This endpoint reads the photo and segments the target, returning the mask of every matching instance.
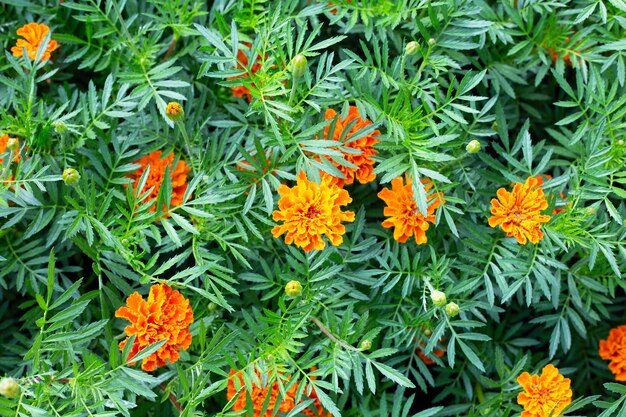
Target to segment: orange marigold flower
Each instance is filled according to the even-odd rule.
[[[539,181],[533,177],[528,177],[525,183],[515,183],[512,193],[501,187],[497,192],[497,199],[491,199],[491,216],[488,221],[490,226],[494,228],[500,225],[509,237],[515,237],[519,244],[525,244],[529,241],[534,244],[538,243],[544,236],[540,228],[542,223],[547,223],[551,217],[540,213],[549,206],[543,190],[539,185]]]
[[[251,392],[247,393],[245,388],[239,391],[244,385],[243,379],[241,373],[231,369],[227,386],[227,398],[229,402],[239,392],[231,410],[238,411],[246,410],[248,393],[252,401],[252,407],[254,411],[254,417],[273,417],[275,407],[278,412],[289,412],[296,406],[295,402],[299,384],[295,383],[289,388],[278,404],[278,399],[280,390],[277,380],[270,385],[268,381],[270,375],[262,375],[257,368],[255,372],[262,385],[261,387],[253,383]],[[315,411],[308,409],[301,411],[306,415],[313,417],[330,417],[331,413],[326,413],[321,404],[314,389],[308,397],[314,400]],[[261,414],[268,396],[270,397],[265,412]]]
[[[166,284],[155,284],[150,289],[148,299],[144,300],[142,296],[136,292],[130,295],[127,300],[127,306],[120,307],[115,313],[116,317],[126,319],[132,323],[124,329],[127,336],[136,335],[135,340],[129,355],[130,359],[147,346],[164,339],[168,339],[166,343],[151,355],[142,361],[142,370],[151,371],[168,363],[175,363],[179,358],[180,349],[186,350],[190,346],[192,337],[189,331],[189,326],[193,321],[193,313],[189,301],[182,296],[178,291],[172,289]],[[121,351],[129,339],[128,338],[119,344]]]
[[[599,346],[599,354],[602,359],[610,361],[609,368],[614,375],[617,381],[626,381],[626,325],[622,325],[610,330],[608,338],[605,340],[601,340]]]
[[[169,165],[172,189],[172,193],[170,205],[175,206],[182,204],[184,194],[187,188],[187,175],[190,171],[190,169],[183,160],[179,161],[175,168],[172,167],[175,154],[171,153],[166,157],[162,159],[162,151],[156,151],[144,156],[134,163],[141,165],[139,169],[127,177],[134,179],[134,186],[135,195],[139,195],[144,193],[151,188],[152,189],[147,199],[149,201],[156,201],[165,175],[166,169]],[[149,165],[150,167],[149,176],[143,189],[139,193],[137,189],[139,180]],[[149,208],[151,212],[156,212],[156,203]],[[167,210],[164,205],[163,210]]]
[[[281,196],[278,205],[279,210],[274,211],[272,216],[275,221],[280,221],[284,223],[273,228],[272,233],[276,239],[286,232],[285,243],[290,244],[294,243],[308,252],[314,249],[323,250],[326,245],[321,236],[326,235],[332,245],[337,246],[343,242],[342,236],[345,232],[345,227],[340,223],[344,221],[353,222],[355,217],[354,211],[341,211],[341,207],[349,204],[352,200],[347,191],[333,184],[328,176],[323,178],[321,184],[308,180],[306,175],[302,170],[297,179],[297,184],[291,188],[283,184],[279,187],[278,192]]]
[[[527,372],[522,373],[517,379],[524,391],[518,394],[517,403],[525,408],[520,417],[558,417],[565,408],[571,403],[572,393],[570,386],[571,382],[569,378],[564,378],[552,364],[548,364],[542,370],[541,376],[537,375],[531,375]]]
[[[244,85],[237,86],[231,87],[232,92],[235,97],[241,98],[246,97],[249,103],[252,101],[252,96],[250,90]],[[248,68],[249,64],[249,60],[246,54],[240,49],[237,54],[237,58],[238,62],[237,67],[239,69],[244,69]],[[262,58],[258,55],[255,62],[249,69],[250,73],[255,74],[261,68],[261,64],[257,62]],[[249,78],[249,74],[247,73],[239,76],[228,78],[228,80],[233,80],[243,78]],[[250,43],[243,43],[249,48],[252,46]]]
[[[352,168],[341,165],[329,157],[326,158],[332,163],[343,173],[346,178],[342,179],[333,177],[333,181],[340,186],[353,183],[355,178],[362,184],[368,183],[374,180],[376,176],[373,172],[373,166],[375,162],[372,158],[377,152],[373,146],[380,141],[375,138],[381,134],[377,129],[366,136],[351,141],[350,138],[355,132],[371,124],[371,121],[362,119],[356,106],[350,106],[347,117],[343,120],[338,116],[332,139],[328,137],[329,129],[330,126],[326,126],[324,130],[324,139],[339,141],[346,127],[351,121],[357,120],[345,137],[344,147],[360,151],[360,154],[347,153],[343,153],[343,158],[348,162],[355,165],[358,168]],[[327,109],[325,113],[325,120],[334,119],[338,113],[332,109]]]
[[[425,348],[427,344],[426,341],[422,340],[419,345],[421,346],[416,348],[418,356],[424,363],[429,366],[435,364],[435,361],[430,357],[425,354],[421,348]],[[433,349],[430,354],[439,358],[443,357],[446,351],[446,347],[442,345],[445,343],[445,339],[443,338],[439,340],[438,344],[441,345],[441,349]]]
[[[413,235],[417,244],[423,244],[427,243],[426,231],[429,227],[429,222],[435,224],[435,211],[441,204],[445,203],[442,193],[434,193],[428,196],[429,203],[426,217],[419,211],[413,193],[411,177],[407,177],[407,182],[405,185],[402,177],[398,177],[391,181],[392,189],[385,188],[378,193],[378,197],[382,199],[388,205],[384,209],[384,216],[390,217],[381,223],[383,227],[388,228],[394,227],[393,238],[400,243],[406,242]],[[433,184],[430,180],[421,180],[425,185],[426,193],[430,190]]]
[[[8,134],[6,134],[0,136],[0,154],[3,154],[7,152],[7,146],[10,139],[16,139],[14,138],[10,138]],[[21,158],[19,151],[13,159],[14,162],[18,162]],[[0,165],[3,161],[3,158],[0,157]]]
[[[30,59],[35,59],[39,47],[50,30],[50,28],[46,25],[32,22],[25,25],[17,30],[17,35],[25,39],[18,39],[16,45],[10,49],[14,57],[23,57],[23,48],[25,48]],[[59,48],[57,41],[51,39],[48,43],[45,51],[42,56],[42,61],[47,61],[50,57],[52,52]]]
[[[538,182],[537,186],[541,187],[544,183],[544,177],[548,180],[552,180],[552,176],[548,174],[542,174],[544,175],[539,175],[534,178],[536,178]],[[559,214],[567,211],[567,209],[563,207],[557,207],[553,209],[552,214],[553,215]],[[562,201],[567,201],[567,199],[563,193],[560,193],[560,197]],[[571,208],[571,203],[567,206]]]

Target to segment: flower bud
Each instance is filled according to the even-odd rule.
[[[181,120],[184,116],[184,111],[180,103],[176,102],[169,102],[166,107],[166,114],[169,119],[175,122]]]
[[[457,316],[459,312],[459,307],[456,303],[452,302],[451,302],[446,305],[445,310],[448,315],[448,316],[453,317]]]
[[[428,44],[432,46],[436,44],[436,40],[434,38],[431,38],[428,40]]]
[[[285,287],[285,292],[288,296],[292,297],[296,297],[301,295],[302,291],[302,286],[300,282],[296,280],[291,280],[293,281],[288,282]]]
[[[11,150],[15,152],[18,151],[19,147],[19,140],[15,138],[9,138],[6,143],[6,148]]]
[[[8,377],[4,378],[0,381],[0,394],[7,398],[16,398],[19,394],[19,386],[13,378]]]
[[[441,307],[445,305],[447,301],[446,295],[444,292],[437,290],[432,290],[430,294],[431,299],[436,306]]]
[[[492,124],[492,130],[497,131],[498,127],[498,125],[497,121],[494,121]]]
[[[56,133],[61,134],[66,132],[67,131],[67,127],[64,121],[55,121],[54,123],[53,121],[53,126]]]
[[[625,143],[623,139],[621,139],[617,141],[617,144],[621,146],[625,145],[623,144]]]
[[[366,339],[364,339],[361,343],[361,349],[363,350],[367,350],[371,349],[372,345],[372,343],[370,340]]]
[[[420,44],[416,41],[411,41],[406,45],[405,50],[406,54],[410,56],[412,55],[416,55],[420,48]]]
[[[210,302],[207,307],[207,308],[209,312],[213,312],[218,309],[216,308],[218,307],[216,303],[212,302]]]
[[[77,184],[80,179],[80,175],[76,169],[72,168],[67,168],[63,171],[62,176],[62,178],[65,184],[69,186],[73,186]]]
[[[466,146],[466,151],[471,154],[473,154],[479,152],[481,149],[481,145],[479,141],[474,139],[475,140],[470,141]]]
[[[432,334],[432,330],[430,328],[426,328],[423,330],[423,334],[427,337],[430,337]]]
[[[293,58],[292,65],[292,73],[294,78],[298,78],[303,76],[305,74],[307,67],[307,59],[304,55],[300,54],[298,54]]]

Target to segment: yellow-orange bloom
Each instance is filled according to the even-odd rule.
[[[425,364],[429,366],[435,364],[435,361],[430,357],[425,354],[422,350],[427,345],[426,341],[422,340],[419,345],[416,349],[418,356],[422,361]],[[441,359],[445,354],[446,350],[445,341],[445,337],[439,340],[438,344],[442,348],[432,349],[431,354]]]
[[[134,179],[134,191],[137,196],[152,188],[147,200],[156,202],[157,197],[164,179],[166,169],[169,165],[172,190],[170,205],[175,206],[182,204],[184,194],[187,188],[187,175],[190,171],[183,159],[179,161],[175,168],[172,167],[175,154],[171,153],[166,157],[162,159],[162,151],[156,151],[144,156],[134,163],[141,165],[139,169],[127,177]],[[149,176],[143,189],[139,193],[137,189],[139,180],[149,165],[150,167]],[[156,203],[149,208],[151,212],[156,211]],[[163,210],[167,210],[164,205]]]
[[[232,411],[241,411],[246,410],[248,393],[252,401],[253,417],[273,417],[275,407],[278,412],[286,413],[292,410],[296,405],[295,401],[299,385],[295,383],[287,390],[279,403],[278,400],[280,389],[277,381],[275,381],[270,385],[268,381],[269,375],[262,375],[257,368],[255,372],[262,385],[261,387],[253,383],[251,392],[247,393],[241,373],[231,369],[227,386],[227,399],[229,401],[239,393],[232,407]],[[312,417],[330,417],[331,413],[326,413],[321,404],[314,389],[309,397],[313,399],[316,412],[308,408],[300,412]],[[268,404],[263,415],[262,413],[266,399],[269,396]]]
[[[599,346],[599,354],[602,359],[610,361],[609,368],[614,375],[617,381],[626,381],[626,325],[622,325],[615,328],[611,329],[608,338],[605,340],[601,340]]]
[[[525,408],[520,417],[558,417],[565,408],[571,403],[572,393],[570,386],[571,382],[569,378],[564,378],[552,364],[548,364],[542,370],[542,375],[531,375],[527,372],[522,373],[517,379],[524,391],[518,394],[517,403]]]
[[[515,183],[512,193],[501,187],[497,192],[497,199],[491,199],[491,216],[488,221],[491,227],[501,226],[502,230],[506,232],[508,237],[515,237],[519,244],[525,244],[529,241],[534,244],[538,243],[544,236],[540,229],[541,225],[549,221],[551,217],[540,212],[549,207],[543,190],[539,185],[539,181],[533,177],[528,177],[525,183]]]
[[[377,152],[373,146],[380,141],[375,138],[381,134],[377,129],[366,136],[351,141],[350,138],[355,132],[371,124],[369,120],[361,118],[356,106],[350,106],[348,114],[345,119],[338,117],[332,138],[328,137],[329,129],[330,125],[325,127],[324,134],[324,139],[339,141],[348,124],[356,119],[356,122],[345,136],[345,140],[344,147],[360,151],[360,154],[343,153],[343,158],[348,162],[357,166],[357,168],[347,167],[339,164],[329,157],[326,158],[332,163],[343,173],[346,178],[344,179],[333,177],[333,181],[340,186],[344,184],[352,184],[355,178],[362,184],[368,183],[374,180],[376,176],[373,172],[373,166],[375,162],[372,158]],[[335,118],[337,114],[335,110],[331,109],[327,109],[325,113],[325,119],[327,120]]]
[[[388,205],[384,209],[384,215],[388,217],[382,224],[383,227],[388,228],[394,227],[394,232],[393,236],[395,240],[401,243],[406,242],[413,235],[417,244],[423,244],[427,243],[426,231],[429,227],[429,222],[435,224],[435,211],[441,204],[445,203],[442,193],[434,193],[428,196],[429,203],[426,217],[418,210],[412,188],[412,178],[408,176],[406,185],[402,177],[398,177],[391,181],[392,189],[385,188],[378,193],[378,197],[382,199]],[[430,190],[433,184],[428,180],[421,180],[425,185],[426,193]]]
[[[0,136],[0,154],[4,154],[7,150],[7,146],[10,139],[16,139],[14,138],[10,138],[8,134],[6,134]],[[18,152],[13,159],[14,162],[18,162],[21,158],[21,156],[19,152]],[[0,157],[0,165],[3,161],[3,158]]]
[[[283,184],[279,187],[278,191],[281,197],[278,203],[279,210],[273,212],[273,219],[284,223],[273,228],[272,233],[276,239],[286,232],[285,243],[290,244],[294,243],[308,252],[314,249],[323,250],[326,244],[321,236],[326,235],[332,245],[337,246],[343,242],[342,236],[345,232],[345,227],[340,223],[344,221],[353,222],[355,217],[354,212],[348,211],[342,212],[340,207],[349,204],[352,200],[347,191],[331,183],[331,178],[323,177],[321,185],[308,180],[306,175],[302,170],[297,179],[297,184],[291,188]]]
[[[42,43],[50,29],[47,25],[32,22],[25,25],[17,30],[17,35],[25,39],[18,39],[16,45],[10,49],[14,57],[23,57],[23,48],[25,48],[30,59],[35,59],[39,47]],[[58,49],[58,43],[54,40],[50,39],[45,51],[42,56],[42,61],[47,61],[50,57],[52,52]]]
[[[126,319],[132,323],[124,329],[127,336],[136,335],[135,340],[129,355],[129,360],[147,346],[164,339],[169,340],[155,352],[142,360],[142,370],[151,371],[166,364],[176,362],[179,358],[180,348],[185,350],[190,346],[192,338],[188,327],[193,321],[193,313],[189,301],[182,296],[178,291],[172,289],[166,284],[155,284],[150,289],[148,299],[144,300],[142,296],[136,292],[130,295],[127,300],[127,306],[120,307],[115,313],[116,317]],[[121,351],[129,339],[128,338],[119,344]]]

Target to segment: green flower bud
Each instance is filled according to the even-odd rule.
[[[307,58],[303,55],[302,54],[298,54],[293,58],[292,63],[292,73],[294,78],[298,78],[302,77],[305,73],[307,68]]]
[[[64,121],[55,121],[53,124],[53,126],[55,130],[56,133],[61,134],[66,132],[67,131],[67,127]]]
[[[617,144],[621,146],[625,145],[623,144],[625,143],[623,139],[621,139],[617,141]]]
[[[426,328],[423,330],[423,334],[427,337],[430,337],[432,334],[432,330],[430,328]]]
[[[6,143],[6,148],[10,150],[15,152],[18,151],[19,147],[19,140],[15,138],[9,138]]]
[[[175,122],[181,120],[184,116],[184,111],[180,103],[176,102],[169,102],[166,107],[166,116],[171,120]]]
[[[366,339],[361,342],[361,349],[363,350],[367,350],[371,349],[372,345],[372,343],[370,340]]]
[[[288,296],[292,297],[296,297],[301,295],[302,291],[302,286],[300,282],[296,280],[291,280],[293,281],[288,282],[285,287],[285,292]]]
[[[459,312],[459,307],[456,303],[452,302],[446,305],[445,310],[448,315],[448,316],[453,317],[457,316]]]
[[[207,308],[209,312],[213,312],[218,309],[216,308],[218,307],[216,303],[212,302],[210,302],[207,307]]]
[[[432,290],[430,294],[431,299],[435,305],[439,307],[443,307],[446,304],[447,300],[446,295],[444,292],[436,290]]]
[[[466,146],[466,151],[471,154],[473,154],[479,152],[481,149],[481,145],[479,141],[474,139],[475,140],[470,141]]]
[[[498,125],[497,121],[494,121],[492,124],[492,130],[497,131],[498,127]]]
[[[410,56],[413,55],[417,54],[420,48],[420,44],[416,41],[411,41],[406,45],[405,50],[406,54]]]
[[[62,178],[65,184],[69,186],[73,186],[77,184],[80,179],[80,175],[76,169],[72,168],[67,168],[63,171],[62,176]]]
[[[3,378],[0,382],[0,394],[8,398],[14,398],[18,396],[20,389],[18,383],[14,379],[9,377],[10,378]]]
[[[432,46],[436,44],[436,40],[434,38],[430,38],[428,41],[429,45],[431,45]]]

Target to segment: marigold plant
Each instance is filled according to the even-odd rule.
[[[26,50],[27,54],[30,59],[35,59],[40,45],[44,42],[46,35],[50,32],[50,28],[46,24],[32,22],[26,24],[17,30],[17,35],[23,39],[18,39],[16,45],[10,49],[14,57],[23,57],[23,51]],[[51,52],[57,50],[59,46],[56,40],[50,39],[41,57],[42,61],[47,61],[51,56]]]

